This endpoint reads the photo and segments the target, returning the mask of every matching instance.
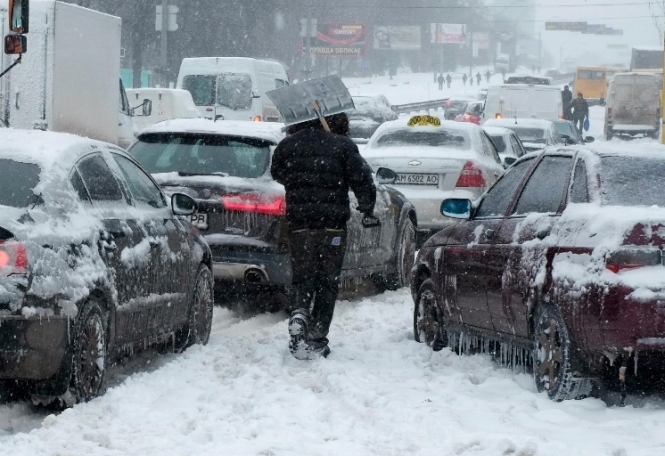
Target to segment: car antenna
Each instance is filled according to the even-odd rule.
[[[514,108],[514,113],[515,125],[517,125],[517,117],[516,108]]]

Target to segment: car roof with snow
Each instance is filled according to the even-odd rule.
[[[536,128],[549,129],[553,125],[552,121],[541,119],[517,118],[506,118],[502,119],[491,119],[483,124],[487,127],[502,127],[510,129],[517,127]]]
[[[236,121],[226,121],[222,120],[214,122],[207,119],[176,119],[161,122],[147,128],[140,132],[139,137],[150,134],[166,134],[170,133],[183,134],[193,133],[195,134],[218,135],[247,137],[261,139],[273,142],[278,144],[284,137],[284,124],[280,123],[266,122]]]
[[[489,135],[494,135],[501,136],[513,134],[512,130],[509,129],[504,127],[492,126],[486,126],[488,127],[483,127],[483,130]]]

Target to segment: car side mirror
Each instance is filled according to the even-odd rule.
[[[195,200],[189,196],[185,194],[179,193],[174,193],[171,198],[171,202],[172,210],[175,215],[188,216],[193,214],[198,210],[198,206]]]
[[[505,157],[503,160],[503,165],[506,169],[513,165],[517,160],[517,158],[513,157]]]
[[[251,94],[252,94],[252,98],[259,98],[261,97],[260,92],[259,90],[253,90]]]
[[[575,145],[576,143],[577,142],[573,139],[568,137],[566,138],[565,139],[565,144],[566,146]]]
[[[584,142],[587,143],[593,143],[595,140],[595,138],[590,136],[588,136],[584,138]]]
[[[471,215],[471,211],[472,205],[471,201],[467,199],[447,199],[442,202],[441,207],[441,214],[447,217],[466,220],[470,219]]]
[[[378,183],[382,185],[387,185],[394,184],[397,179],[397,174],[390,169],[386,168],[379,168],[376,173]]]

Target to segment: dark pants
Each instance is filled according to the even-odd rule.
[[[573,122],[577,130],[581,133],[583,133],[583,128],[584,124],[585,116],[574,116],[573,118]]]
[[[327,337],[332,320],[339,287],[339,279],[343,263],[346,245],[346,230],[314,229],[295,230],[289,234],[290,249],[293,271],[293,282],[290,299],[290,309],[292,313],[296,311],[311,315],[309,323],[309,339],[321,341],[327,343]]]

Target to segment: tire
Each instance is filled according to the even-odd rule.
[[[210,270],[207,266],[202,264],[199,268],[191,303],[190,304],[187,328],[188,332],[187,342],[187,346],[198,344],[205,345],[208,343],[211,331],[214,305],[213,280]]]
[[[439,308],[437,304],[435,289],[432,281],[428,279],[423,282],[419,289],[414,307],[414,338],[416,342],[425,343],[435,351],[441,351],[446,345],[447,336],[441,320]]]
[[[375,282],[380,289],[394,291],[410,285],[412,270],[415,260],[415,244],[416,234],[413,222],[408,218],[403,225],[399,234],[399,238],[393,271],[383,276],[378,277]]]
[[[91,298],[80,308],[73,332],[72,369],[72,374],[70,390],[77,403],[86,402],[98,396],[103,390],[108,358],[107,348],[108,344],[108,320],[102,309],[101,302],[96,298]]]
[[[564,320],[558,308],[551,304],[543,304],[536,309],[534,321],[534,329],[532,337],[533,343],[533,372],[536,385],[539,392],[545,391],[550,399],[556,402],[584,397],[590,393],[592,385],[590,379],[578,376],[571,366],[572,343]]]

